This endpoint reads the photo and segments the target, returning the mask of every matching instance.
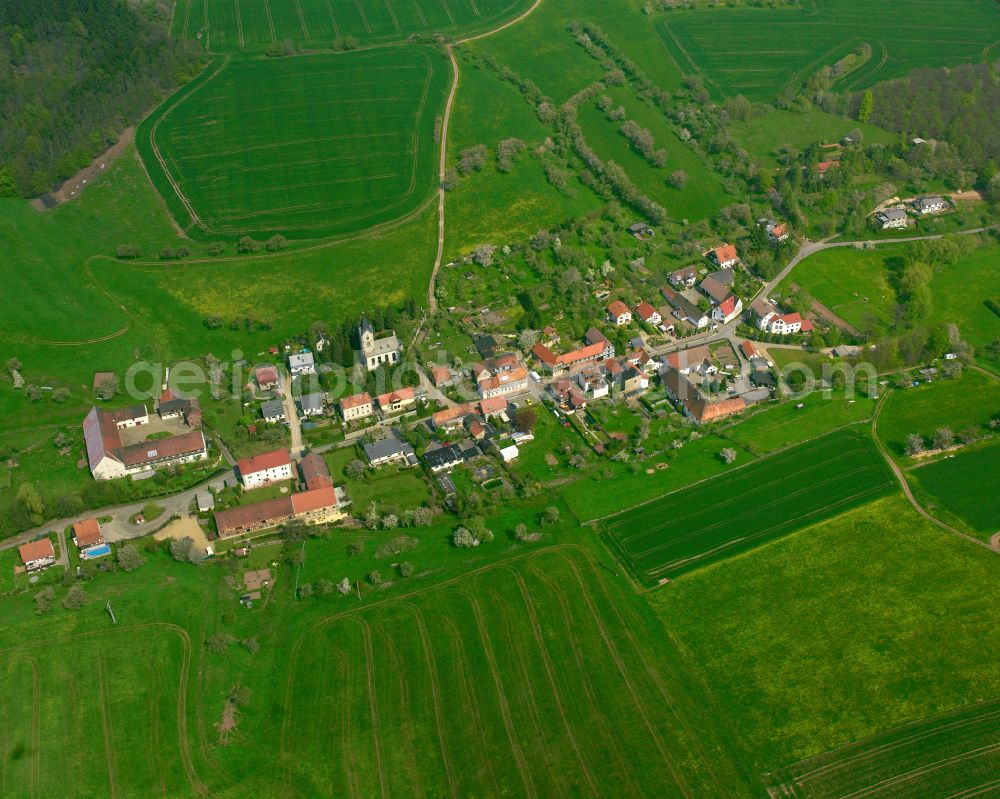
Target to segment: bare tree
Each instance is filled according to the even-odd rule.
[[[905,453],[911,457],[919,454],[924,451],[924,440],[922,436],[918,434],[909,434],[906,439],[905,449]]]
[[[737,457],[737,453],[735,449],[727,447],[727,448],[722,449],[719,455],[723,462],[728,465],[734,463]]]
[[[954,443],[955,435],[951,429],[947,428],[940,428],[935,433],[933,439],[933,444],[935,449],[945,449],[949,447]]]

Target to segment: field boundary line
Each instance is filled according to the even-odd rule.
[[[361,627],[363,640],[369,704],[371,715],[373,747],[378,775],[381,795],[383,799],[387,799],[388,795],[385,770],[382,753],[382,743],[380,737],[380,725],[375,675],[374,655],[371,640],[371,631],[370,626],[364,619],[356,618]]]
[[[340,39],[340,30],[330,2],[330,0],[324,0],[324,3],[331,21],[335,38]]]
[[[401,29],[391,4],[391,0],[383,0],[384,4],[389,15],[396,30],[397,34],[401,32]]]
[[[918,767],[903,773],[888,777],[844,795],[839,799],[855,799],[855,797],[865,797],[875,791],[920,777],[950,765],[979,757],[990,752],[1000,750],[1000,742],[995,742],[990,744],[947,757]]]
[[[235,16],[237,25],[238,43],[241,50],[244,49],[245,44],[244,39],[244,34],[241,17],[240,4],[240,0],[233,0],[235,11]]]
[[[263,3],[268,22],[272,42],[276,42],[277,40],[272,16],[268,0],[263,0]],[[207,0],[206,1],[207,6]]]
[[[373,34],[373,31],[366,15],[360,3],[360,0],[354,0],[355,9],[356,8],[369,35]]]
[[[295,0],[295,5],[304,39],[308,40],[310,36],[301,5],[300,0]]]

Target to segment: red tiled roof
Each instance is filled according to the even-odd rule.
[[[725,316],[732,314],[735,310],[736,304],[736,300],[735,296],[730,294],[720,304],[720,309]]]
[[[369,393],[364,392],[343,398],[340,402],[342,409],[351,409],[372,403],[372,399]]]
[[[735,245],[729,244],[724,244],[713,251],[716,260],[719,264],[729,261],[737,259],[738,255]]]
[[[256,369],[255,373],[255,377],[258,384],[265,383],[272,383],[278,381],[278,374],[276,368],[272,366],[267,366]]]
[[[327,486],[294,494],[291,495],[292,508],[296,514],[308,512],[338,506],[335,489],[331,486]]]
[[[398,402],[407,402],[415,398],[415,389],[407,387],[380,395],[377,398],[378,406],[383,407]]]
[[[813,322],[807,319],[803,319],[801,323],[801,332],[809,332],[813,330],[814,327]]]
[[[201,430],[195,430],[182,434],[163,439],[151,440],[120,448],[114,453],[125,466],[133,466],[196,453],[205,450],[205,441]]]
[[[746,402],[741,396],[716,402],[692,403],[692,410],[701,422],[707,422],[723,418],[743,412],[746,407]]]
[[[433,368],[432,373],[432,379],[435,386],[438,386],[451,380],[451,369],[446,365],[441,365]]]
[[[825,174],[830,168],[834,168],[839,166],[839,161],[833,160],[829,160],[818,163],[817,167],[820,174]]]
[[[74,537],[79,548],[84,548],[101,542],[103,538],[98,520],[95,518],[90,518],[73,524]]]
[[[434,425],[438,426],[462,419],[474,412],[472,406],[465,404],[452,408],[447,408],[432,415],[431,420]]]
[[[749,340],[744,340],[741,345],[741,348],[745,356],[748,358],[758,357],[759,353],[754,343]]]
[[[786,222],[781,224],[777,225],[770,231],[772,236],[775,238],[779,238],[784,235],[788,233],[788,226]]]
[[[636,308],[636,312],[643,321],[647,321],[655,315],[659,314],[652,305],[645,301],[640,301]]]
[[[22,562],[26,564],[31,561],[40,560],[47,557],[54,557],[54,550],[50,538],[44,538],[19,546],[19,552]]]
[[[506,384],[521,382],[527,380],[528,374],[525,368],[520,366],[507,371],[499,372],[489,378],[479,381],[478,386],[481,392],[497,389]]]
[[[243,528],[255,525],[264,525],[271,522],[276,524],[290,517],[293,512],[292,502],[290,496],[285,496],[220,511],[215,514],[217,529],[221,535]]]
[[[607,309],[610,314],[615,317],[620,317],[621,315],[630,313],[627,305],[623,302],[619,300],[615,300],[607,306]]]
[[[277,468],[283,465],[290,465],[291,461],[287,450],[281,449],[238,460],[237,466],[241,475],[246,476],[261,471]]]
[[[485,416],[498,413],[506,409],[508,403],[506,397],[501,396],[484,399],[479,402],[480,411]]]

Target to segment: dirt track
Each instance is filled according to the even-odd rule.
[[[112,162],[122,154],[133,140],[135,131],[134,126],[129,126],[121,134],[116,142],[109,148],[94,159],[90,165],[81,170],[65,182],[56,190],[45,195],[45,199],[37,198],[31,201],[32,207],[39,212],[43,212],[65,202],[78,198],[85,188],[103,173]]]

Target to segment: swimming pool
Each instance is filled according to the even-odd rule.
[[[111,553],[111,546],[106,543],[92,547],[81,552],[81,559],[92,559],[102,557]]]

